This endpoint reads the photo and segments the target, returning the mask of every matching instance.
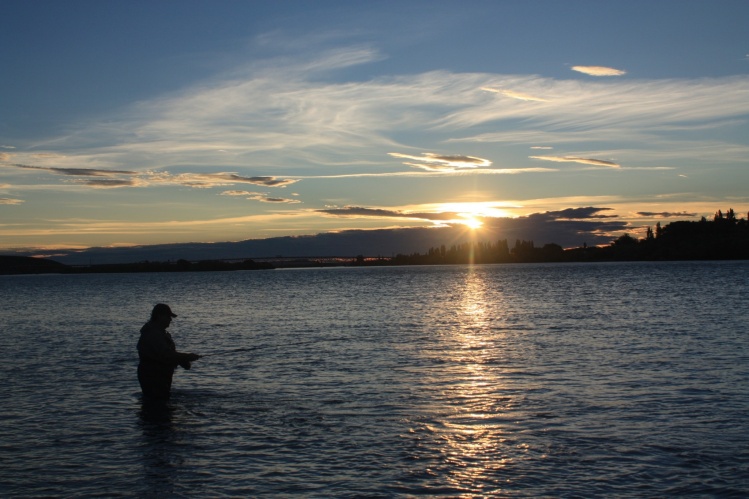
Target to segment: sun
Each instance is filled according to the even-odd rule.
[[[472,230],[476,230],[480,229],[483,225],[482,221],[472,216],[465,216],[465,218],[459,222],[465,225]]]

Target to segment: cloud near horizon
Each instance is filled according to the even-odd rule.
[[[16,205],[24,203],[24,200],[11,198],[0,198],[0,205]]]
[[[646,217],[672,218],[677,217],[695,217],[699,214],[696,213],[682,212],[637,212],[636,215]]]
[[[272,237],[263,239],[248,239],[236,242],[158,244],[132,247],[94,247],[81,251],[57,251],[61,261],[69,263],[95,261],[117,263],[147,260],[159,261],[174,258],[175,252],[180,254],[179,258],[191,259],[253,257],[267,257],[280,254],[291,257],[308,257],[337,255],[348,256],[363,254],[367,256],[405,254],[416,252],[426,253],[430,248],[473,241],[478,234],[480,241],[507,240],[511,246],[517,240],[533,241],[537,247],[552,243],[568,248],[612,243],[618,232],[628,228],[627,222],[612,220],[613,216],[600,217],[599,213],[610,208],[586,207],[531,214],[517,218],[497,217],[483,217],[484,226],[476,233],[457,223],[440,224],[430,227],[409,227],[362,229],[341,229],[309,235]],[[457,213],[407,213],[402,211],[377,209],[352,206],[340,209],[317,210],[336,216],[358,216],[402,218],[422,217],[438,221],[444,218],[456,217]]]
[[[506,239],[512,244],[517,239],[533,241],[539,245],[553,243],[566,247],[578,247],[584,244],[592,245],[607,244],[614,240],[618,232],[625,230],[629,227],[628,221],[616,220],[618,215],[607,215],[603,213],[614,209],[605,207],[578,207],[514,217],[471,216],[484,223],[477,233],[480,240],[491,241]],[[461,214],[453,212],[437,213],[422,213],[349,206],[342,208],[333,208],[319,211],[331,215],[388,218],[419,218],[425,220],[446,222],[425,230],[445,230],[454,232],[454,236],[445,236],[442,245],[465,238],[467,233],[464,225],[460,223]],[[425,234],[423,228],[399,228],[397,233],[403,235],[411,232]]]
[[[617,218],[617,215],[607,215],[599,214],[600,212],[614,210],[611,208],[589,207],[580,207],[578,208],[569,208],[561,210],[544,212],[544,213],[538,215],[555,219],[575,220],[576,219],[592,219],[613,218]]]
[[[410,212],[395,210],[391,210],[353,206],[347,206],[343,208],[331,208],[315,210],[317,212],[342,217],[363,217],[386,218],[403,218],[416,220],[437,221],[448,221],[457,219],[461,216],[457,213],[447,212],[436,212],[432,213],[422,212]]]
[[[537,213],[519,217],[499,217],[453,211],[439,212],[414,212],[355,206],[348,206],[341,208],[331,208],[316,210],[316,212],[341,217],[363,217],[409,219],[437,222],[461,224],[468,214],[471,219],[483,221],[488,227],[503,227],[509,224],[523,225],[516,220],[530,220],[535,221],[542,220],[546,222],[598,220],[618,218],[618,215],[608,215],[600,213],[612,210],[612,208],[594,207],[582,207]],[[623,222],[616,222],[613,226],[621,227]],[[595,226],[605,226],[605,224]]]

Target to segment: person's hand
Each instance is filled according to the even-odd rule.
[[[191,362],[199,359],[201,356],[197,354],[192,353],[188,353],[190,354],[187,354],[187,358],[188,362]]]
[[[180,366],[187,370],[191,369],[191,362],[187,361],[184,361],[180,363]]]

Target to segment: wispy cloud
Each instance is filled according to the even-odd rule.
[[[618,76],[626,74],[626,71],[609,67],[601,66],[574,66],[570,69],[579,72],[593,76]]]
[[[144,186],[148,184],[138,179],[96,179],[92,180],[87,180],[80,182],[85,185],[94,188],[109,188],[132,187]]]
[[[123,170],[105,170],[86,168],[68,168],[46,167],[21,164],[13,164],[12,166],[24,169],[30,169],[47,171],[56,174],[70,176],[81,176],[106,177],[120,175],[138,175],[138,172]]]
[[[302,202],[295,199],[272,197],[265,193],[237,190],[230,191],[225,191],[220,194],[225,196],[244,197],[245,199],[269,203],[276,203],[297,204]]]
[[[77,177],[97,177],[93,179],[81,179],[76,181],[81,184],[96,188],[137,187],[143,187],[156,184],[171,184],[199,188],[233,185],[240,183],[246,183],[268,187],[285,187],[298,181],[297,179],[279,178],[272,176],[261,176],[247,177],[230,172],[208,173],[191,173],[173,174],[164,171],[156,172],[150,171],[140,172],[125,170],[108,170],[88,168],[68,168],[37,166],[16,163],[9,165],[21,169],[45,171],[53,174]],[[122,176],[135,178],[113,178]]]
[[[491,166],[492,162],[486,159],[471,156],[457,155],[442,155],[434,153],[424,153],[420,156],[411,155],[399,153],[387,153],[393,157],[418,161],[418,163],[405,162],[406,165],[430,171],[446,171],[450,172],[458,169],[486,167]]]
[[[519,100],[526,101],[544,102],[548,102],[548,100],[543,98],[538,97],[524,93],[506,89],[502,89],[486,87],[482,87],[481,89],[486,91],[500,94],[504,96]]]
[[[163,175],[159,177],[161,182],[168,183],[175,183],[192,187],[208,187],[232,185],[239,183],[246,183],[268,187],[285,187],[299,181],[296,179],[280,179],[276,177],[270,176],[244,177],[235,173],[227,173],[187,173],[175,175]]]
[[[471,175],[512,175],[528,173],[542,173],[559,171],[558,169],[546,168],[536,168],[502,168],[480,169],[449,169],[415,172],[417,171],[406,171],[375,173],[360,173],[321,175],[306,175],[296,176],[300,179],[325,179],[358,178],[417,177],[421,178],[432,177],[442,177],[448,175],[460,176]],[[403,163],[410,166],[410,163]]]
[[[587,158],[571,156],[531,156],[528,158],[546,161],[557,162],[570,162],[615,168],[620,168],[621,165],[617,163],[609,161],[591,158]]]
[[[21,204],[25,201],[20,199],[6,198],[0,198],[0,205],[16,205]]]
[[[352,206],[347,206],[343,208],[329,208],[317,210],[315,212],[342,217],[360,217],[364,218],[368,217],[381,218],[403,218],[416,220],[439,221],[446,221],[453,220],[460,217],[457,213],[445,212],[436,212],[432,213],[426,212],[408,212],[404,211]]]
[[[382,56],[369,49],[354,47],[319,56],[315,61],[303,60],[265,61],[240,70],[230,79],[200,85],[168,98],[142,102],[106,126],[77,131],[66,138],[66,146],[88,162],[106,162],[116,169],[173,169],[175,165],[189,165],[193,168],[217,168],[249,177],[261,167],[268,173],[293,165],[303,168],[318,167],[332,175],[350,165],[370,165],[373,169],[385,166],[378,156],[384,150],[397,151],[412,145],[398,142],[418,131],[428,142],[473,142],[546,143],[628,140],[658,145],[664,127],[735,118],[749,114],[749,80],[743,76],[695,80],[609,81],[561,80],[530,75],[434,72],[340,83],[308,75],[303,68],[332,68],[374,60]],[[412,166],[435,170],[457,168],[448,162],[435,163],[425,156],[413,156]],[[517,106],[517,96],[547,99],[542,105]],[[508,92],[512,87],[515,97],[499,100],[488,95]],[[92,136],[97,138],[96,148],[90,147]],[[662,150],[678,151],[672,144]]]
[[[64,136],[35,144],[37,155],[2,147],[3,176],[10,161],[29,171],[61,175],[65,184],[91,188],[163,186],[234,189],[259,202],[284,204],[291,201],[252,191],[300,183],[302,190],[313,184],[320,199],[340,199],[342,205],[356,198],[336,182],[309,182],[305,179],[337,179],[479,175],[502,175],[566,170],[552,162],[570,162],[598,167],[669,168],[702,162],[707,166],[729,161],[745,161],[749,151],[741,134],[749,108],[749,77],[744,75],[717,78],[652,80],[581,78],[546,78],[538,76],[438,71],[342,81],[339,69],[383,59],[383,54],[368,46],[356,46],[305,57],[264,60],[161,98],[141,102],[100,124],[75,126]],[[332,227],[333,219],[307,213],[308,218],[294,226],[298,232],[316,230],[320,217]],[[528,146],[540,151],[534,158],[553,168],[513,168],[527,163]],[[403,220],[425,212],[393,209],[389,216]],[[706,124],[719,123],[726,129],[710,134]],[[554,147],[572,154],[547,154],[539,150]],[[236,201],[245,214],[256,206]],[[677,212],[686,205],[655,207]],[[433,191],[431,196],[441,200],[446,191]],[[353,208],[334,214],[354,216]],[[512,145],[522,145],[513,159]],[[547,205],[534,207],[535,212],[550,209]],[[450,154],[419,151],[446,151]],[[492,168],[493,164],[511,167]]]

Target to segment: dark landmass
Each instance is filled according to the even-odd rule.
[[[155,262],[147,261],[134,263],[89,265],[66,265],[49,259],[17,256],[6,256],[0,255],[0,275],[17,274],[66,273],[115,273],[209,271],[248,270],[274,269],[276,267],[264,261],[259,263],[249,259],[237,260],[218,260],[191,262],[186,260],[179,260],[175,262]]]
[[[48,259],[27,257],[23,256],[16,256],[0,255],[0,275],[15,274],[63,273],[68,269],[67,265]]]
[[[724,214],[719,210],[712,221],[675,221],[662,228],[659,222],[654,229],[648,228],[645,239],[637,239],[625,233],[609,245],[565,249],[553,243],[536,248],[533,241],[516,240],[512,248],[506,239],[490,242],[478,242],[430,248],[426,253],[399,254],[389,257],[357,255],[344,257],[225,259],[190,261],[184,259],[155,262],[145,261],[134,263],[83,265],[67,265],[50,259],[19,256],[0,256],[0,274],[86,273],[163,272],[253,270],[298,267],[454,264],[477,263],[578,262],[696,260],[749,260],[749,222],[744,219],[737,219],[732,209]]]
[[[733,209],[724,214],[719,211],[712,222],[707,220],[673,222],[662,228],[658,223],[654,230],[648,227],[646,239],[637,239],[627,234],[621,236],[607,246],[583,247],[564,249],[556,244],[547,244],[542,247],[535,247],[533,241],[517,240],[511,248],[506,240],[500,240],[495,243],[469,243],[447,247],[432,248],[425,254],[398,255],[389,262],[393,265],[404,264],[502,263],[549,262],[643,261],[698,260],[738,260],[749,259],[749,223],[743,219],[736,219]]]

